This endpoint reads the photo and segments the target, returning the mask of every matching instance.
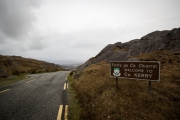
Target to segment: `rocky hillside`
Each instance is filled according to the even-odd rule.
[[[85,63],[78,68],[78,70],[81,70],[88,66],[88,65],[100,62],[101,61],[108,61],[106,62],[114,61],[118,61],[137,60],[136,58],[132,58],[132,56],[136,56],[140,54],[141,53],[149,53],[158,50],[169,50],[172,52],[180,52],[180,28],[175,28],[171,30],[157,31],[155,31],[144,36],[139,39],[135,39],[125,43],[118,42],[114,44],[110,44],[105,47],[102,51],[94,57],[90,59]]]
[[[110,76],[110,65],[108,62],[102,61],[95,64],[92,64],[82,70],[80,76],[76,79],[72,85],[80,104],[82,111],[81,115],[81,120],[142,120],[180,120],[180,115],[179,117],[180,109],[180,93],[179,95],[180,87],[180,55],[176,53],[173,53],[168,50],[163,50],[161,51],[157,51],[149,53],[143,53],[135,57],[143,61],[156,60],[161,62],[160,78],[160,82],[152,82],[152,87],[151,96],[148,92],[148,85],[146,80],[131,80],[123,78],[119,79],[119,86],[117,89],[116,83],[116,79]],[[72,75],[75,73],[71,73]]]
[[[114,44],[107,45],[102,51],[94,57],[90,59],[82,65],[75,71],[71,72],[74,81],[72,85],[71,85],[75,92],[77,98],[81,107],[80,119],[85,120],[105,120],[109,119],[114,120],[135,120],[133,119],[142,120],[169,120],[171,119],[176,120],[180,120],[180,93],[179,95],[180,87],[180,28],[176,28],[169,31],[157,31],[150,33],[139,39],[132,40],[128,42],[124,43],[119,42]],[[118,86],[115,81],[116,79],[110,76],[110,61],[137,61],[160,61],[161,65],[160,76],[160,82],[152,82],[152,90],[151,94],[148,94],[148,86],[147,81],[143,80],[129,80],[125,78],[120,78]]]
[[[0,55],[0,78],[5,77],[7,77],[11,75],[17,75],[23,73],[32,73],[30,74],[36,73],[47,72],[63,70],[63,68],[62,68],[58,65],[51,63],[49,63],[44,61],[34,60],[36,59],[25,58],[18,56],[6,56]]]

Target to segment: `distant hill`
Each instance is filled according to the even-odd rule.
[[[45,72],[50,72],[64,70],[63,68],[62,68],[58,65],[51,63],[50,63],[43,61],[33,59],[29,58],[24,58],[20,56],[6,56],[0,55],[0,78],[5,77],[12,75],[17,75],[23,73],[32,73],[30,74]]]
[[[75,64],[64,64],[60,65],[61,67],[67,70],[74,70],[82,64],[83,63],[79,63]]]

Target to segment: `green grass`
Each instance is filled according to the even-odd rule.
[[[75,94],[75,90],[74,92],[73,87],[74,82],[72,77],[69,73],[68,80],[69,85],[68,94],[68,99],[69,103],[68,112],[68,119],[71,120],[79,120],[80,119],[81,109]]]
[[[25,76],[28,74],[21,74],[19,75],[18,75],[14,78],[0,78],[0,87],[1,87],[15,83],[21,80],[26,79]]]

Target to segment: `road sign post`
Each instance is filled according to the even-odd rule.
[[[144,80],[148,80],[148,90],[150,94],[151,92],[151,81],[160,81],[160,62],[156,61],[112,61],[111,64],[111,77],[116,77],[116,84],[118,84],[117,82],[117,78],[125,78],[129,79]]]
[[[119,87],[118,82],[118,77],[116,77],[116,89],[118,90]]]
[[[148,93],[151,94],[151,81],[148,81]]]

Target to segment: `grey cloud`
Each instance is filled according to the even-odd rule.
[[[76,1],[72,0],[43,0],[42,2],[39,0],[0,0],[0,54],[11,55],[22,55],[23,57],[27,57],[48,60],[67,60],[71,59],[82,60],[84,61],[95,55],[108,44],[112,44],[116,42],[125,42],[133,39],[137,39],[155,30],[169,30],[176,27],[179,27],[180,13],[179,0],[172,0],[146,1],[142,0],[132,1],[128,0],[128,1],[117,0],[113,1],[105,0],[86,0],[88,1],[80,0]]]
[[[27,33],[33,26],[33,22],[37,21],[36,20],[36,16],[34,14],[33,10],[34,6],[36,8],[40,5],[40,1],[36,0],[0,0],[0,31],[8,37],[17,38],[22,35],[27,34]]]
[[[0,54],[11,55],[15,54],[13,53],[18,53],[19,52],[24,48],[24,44],[20,43],[22,42],[18,42],[8,39],[6,40],[8,41],[3,44],[0,44]],[[25,51],[24,49],[23,51]]]
[[[5,34],[3,34],[0,30],[0,44],[3,44],[7,42],[6,39],[7,39]]]
[[[29,45],[28,43],[28,48],[31,50],[42,50],[47,47],[50,47],[51,45],[51,36],[50,31],[45,31],[43,32],[38,29],[33,29],[30,33],[29,31],[28,37]]]
[[[41,41],[37,41],[36,43],[32,43],[30,46],[30,49],[33,50],[43,50],[44,47],[45,49],[44,43],[43,45]]]
[[[105,28],[96,28],[80,31],[72,33],[70,33],[64,37],[62,38],[65,40],[69,41],[68,46],[69,47],[76,49],[100,49],[107,45],[108,44],[113,43],[119,41],[124,41],[124,37],[124,36],[128,36],[128,33],[122,28],[114,28],[116,29],[107,28],[103,27]],[[123,39],[120,38],[122,38],[123,36]]]
[[[44,40],[42,36],[42,38],[40,37],[36,39],[34,39],[34,40],[30,42],[29,46],[29,50],[42,50],[48,46],[48,44],[46,40],[45,39]]]

